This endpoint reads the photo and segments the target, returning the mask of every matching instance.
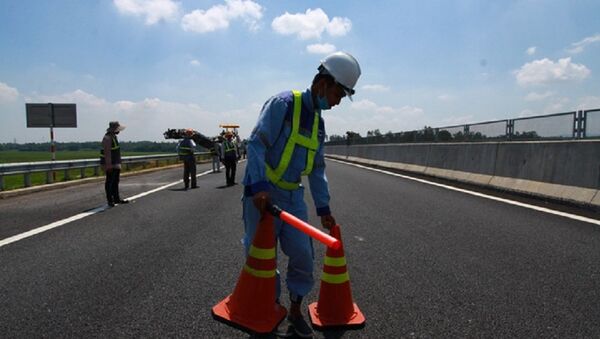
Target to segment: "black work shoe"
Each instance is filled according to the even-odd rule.
[[[287,321],[283,321],[270,333],[273,335],[280,338],[287,338],[292,336],[295,334],[293,326]]]
[[[191,186],[192,189],[196,189],[199,187],[196,185]]]
[[[312,329],[306,322],[302,316],[293,317],[289,315],[288,315],[287,319],[291,325],[293,327],[296,334],[297,335],[302,338],[313,338],[313,333]]]
[[[106,204],[110,207],[114,207],[115,205],[115,203],[111,201],[110,201]]]
[[[127,200],[120,199],[116,201],[116,203],[121,204],[127,204],[130,202]]]

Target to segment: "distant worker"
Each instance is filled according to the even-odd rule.
[[[240,154],[242,159],[246,159],[247,151],[247,140],[243,140],[240,144]]]
[[[117,204],[127,204],[128,200],[121,199],[119,192],[119,186],[121,166],[121,154],[119,142],[117,136],[120,132],[125,129],[125,125],[120,125],[119,121],[111,121],[102,141],[102,146],[100,158],[100,162],[104,171],[106,176],[105,185],[105,189],[108,206],[113,207]]]
[[[224,135],[226,140],[223,140],[221,147],[221,159],[225,167],[226,181],[227,186],[231,186],[235,185],[235,179],[237,163],[239,159],[239,155],[237,145],[233,141],[233,132],[227,131]]]
[[[208,151],[210,151],[212,159],[212,173],[222,172],[220,170],[220,157],[221,145],[219,141],[219,137],[217,137],[213,139],[214,146]]]
[[[191,178],[191,189],[197,188],[196,165],[195,149],[196,145],[192,138],[194,131],[189,128],[185,130],[185,135],[183,139],[178,143],[177,148],[177,152],[184,165],[183,175],[184,189],[188,190],[190,182],[190,176]]]
[[[337,52],[328,56],[322,61],[311,87],[302,92],[298,91],[286,91],[272,97],[264,104],[257,123],[248,142],[248,159],[244,179],[243,215],[245,227],[244,245],[248,252],[256,231],[257,226],[269,203],[273,203],[304,221],[308,220],[307,208],[304,198],[304,188],[301,183],[301,175],[308,175],[308,180],[317,215],[321,217],[321,225],[328,230],[336,224],[329,207],[330,198],[325,170],[323,146],[325,130],[322,112],[339,104],[342,98],[354,94],[354,87],[361,73],[360,67],[355,57],[343,52]],[[289,225],[276,220],[276,236],[283,252],[289,257],[286,280],[290,299],[290,310],[287,320],[298,336],[307,338],[312,336],[312,330],[305,321],[301,311],[302,298],[310,292],[314,285],[313,272],[314,255],[311,237]],[[278,277],[276,299],[280,301],[281,283]]]

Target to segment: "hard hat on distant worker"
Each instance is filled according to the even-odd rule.
[[[358,61],[353,56],[348,53],[339,51],[331,54],[321,61],[321,65],[319,67],[319,72],[331,75],[343,88],[350,100],[352,100],[352,95],[355,93],[354,88],[361,74],[361,70]]]

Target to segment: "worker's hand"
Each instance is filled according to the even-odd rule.
[[[267,207],[270,202],[270,197],[268,192],[266,191],[262,191],[255,194],[254,194],[253,198],[253,202],[256,208],[260,211],[262,217],[267,210]]]
[[[330,214],[328,215],[321,216],[321,223],[324,228],[329,230],[330,229],[334,226],[336,225],[336,221],[334,217]]]

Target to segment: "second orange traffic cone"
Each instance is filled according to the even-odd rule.
[[[248,332],[261,334],[270,332],[286,317],[287,310],[276,302],[276,247],[273,216],[265,213],[258,225],[256,233],[249,251],[246,263],[241,273],[233,293],[212,308],[212,313],[214,318],[225,323]]]
[[[331,328],[360,328],[364,326],[365,320],[364,316],[358,307],[353,301],[346,261],[342,244],[337,250],[328,247],[326,252],[318,302],[309,305],[309,311],[311,322],[314,328],[318,329]],[[341,241],[340,225],[336,225],[330,229],[330,234]]]

